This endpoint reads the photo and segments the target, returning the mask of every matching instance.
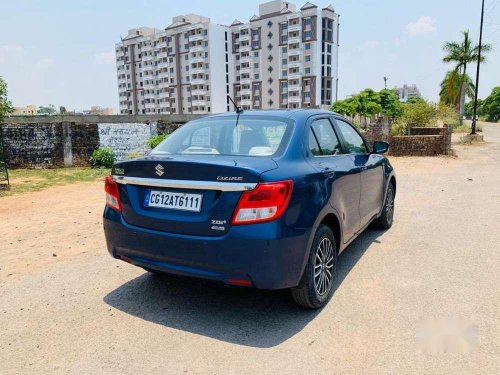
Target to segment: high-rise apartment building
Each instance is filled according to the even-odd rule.
[[[297,11],[294,4],[284,1],[277,0],[259,5],[259,15],[254,15],[246,25],[236,19],[231,26],[232,36],[231,50],[234,64],[234,93],[237,103],[245,109],[256,108],[296,108],[330,106],[337,96],[338,68],[338,32],[339,28],[338,17],[331,6],[321,9],[308,2]]]
[[[116,47],[120,113],[125,114],[150,113],[186,113],[199,114],[225,112],[233,109],[226,95],[230,95],[243,109],[273,108],[327,107],[337,99],[338,75],[338,43],[339,17],[330,5],[322,9],[308,2],[298,10],[293,3],[276,0],[259,5],[259,15],[254,15],[247,24],[236,20],[229,26],[216,25],[208,18],[192,14],[173,18],[173,23],[164,30],[143,27],[130,30],[128,34]]]
[[[229,27],[211,23],[209,18],[195,15],[173,17],[173,23],[164,30],[145,27],[129,30],[128,34],[116,47],[120,114],[148,114],[152,113],[199,114],[228,111],[228,107],[226,98],[230,88],[230,72],[232,68],[229,56],[230,31]]]

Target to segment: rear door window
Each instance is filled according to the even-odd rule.
[[[309,142],[311,153],[315,156],[330,156],[339,154],[342,152],[340,143],[338,138],[334,130],[332,125],[329,120],[325,118],[316,120],[312,123],[309,138]],[[314,142],[315,140],[319,147],[319,155],[316,155],[314,151],[311,148],[311,142],[314,146]]]
[[[339,119],[335,119],[337,125],[345,141],[347,149],[347,153],[352,154],[364,154],[368,152],[366,145],[363,139],[355,129],[348,123],[344,121]]]

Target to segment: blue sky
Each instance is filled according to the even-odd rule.
[[[246,21],[257,12],[260,1],[248,0],[222,0],[158,1],[100,0],[72,1],[52,0],[38,1],[19,0],[4,2],[0,16],[0,75],[8,81],[10,98],[16,106],[31,104],[42,105],[51,103],[57,106],[64,105],[69,109],[85,109],[93,105],[117,107],[118,103],[113,46],[131,28],[141,26],[163,28],[170,23],[172,16],[187,13],[196,13],[208,16],[216,23],[229,24],[236,18]],[[443,41],[460,39],[460,30],[470,29],[472,36],[477,40],[479,32],[480,0],[352,0],[314,1],[319,7],[331,4],[341,16],[341,26],[339,60],[339,95],[344,97],[367,87],[382,89],[384,76],[389,76],[389,86],[416,83],[426,98],[437,100],[439,85],[448,67],[441,62]],[[481,67],[480,97],[486,97],[494,86],[500,86],[500,0],[486,0],[485,40],[493,44],[494,51],[489,54],[487,64]],[[475,78],[475,67],[469,73]],[[300,7],[305,1],[295,2]]]

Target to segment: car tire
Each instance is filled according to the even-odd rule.
[[[334,235],[331,229],[325,225],[320,225],[316,232],[310,251],[309,258],[300,283],[298,287],[291,289],[291,293],[294,300],[300,306],[311,309],[317,309],[326,305],[333,294],[338,252]]]
[[[377,228],[381,229],[390,229],[393,223],[394,207],[394,202],[395,194],[394,187],[392,183],[390,183],[387,192],[386,197],[382,211],[380,217],[376,219],[374,223]]]

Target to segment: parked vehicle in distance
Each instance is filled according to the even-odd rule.
[[[112,256],[150,271],[188,276],[220,281],[226,284],[264,289],[290,289],[295,302],[309,308],[323,307],[333,295],[338,254],[372,222],[384,229],[390,228],[393,220],[396,179],[392,166],[383,155],[389,148],[386,142],[375,142],[372,150],[355,128],[343,117],[332,112],[313,109],[298,110],[247,111],[214,115],[188,122],[172,134],[147,156],[135,160],[116,163],[105,182],[106,206],[104,213],[104,227],[108,250]]]

